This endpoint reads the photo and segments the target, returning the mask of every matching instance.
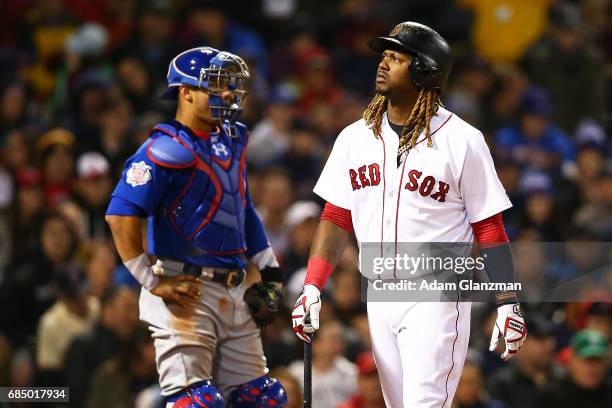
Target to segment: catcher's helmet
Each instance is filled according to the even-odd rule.
[[[212,60],[220,51],[211,47],[199,47],[184,51],[179,54],[170,62],[167,77],[168,87],[161,97],[164,99],[175,100],[177,96],[179,85],[188,85],[196,87],[206,87],[206,84],[202,83],[202,76],[203,70],[209,68]]]
[[[212,118],[236,121],[244,106],[247,93],[247,85],[250,75],[247,65],[239,56],[210,47],[199,47],[182,52],[170,62],[167,77],[168,87],[161,98],[176,100],[178,87],[182,85],[187,85],[204,89],[209,96],[209,104]],[[222,96],[225,91],[232,92],[232,102],[227,102]]]
[[[370,39],[368,43],[371,49],[379,53],[388,49],[410,54],[413,58],[409,67],[410,78],[417,87],[427,90],[436,89],[440,94],[446,82],[452,66],[452,57],[449,45],[442,36],[428,26],[414,22],[404,22],[395,26],[388,37],[378,37]]]

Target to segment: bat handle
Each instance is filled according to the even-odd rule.
[[[312,344],[304,342],[304,408],[312,408]]]

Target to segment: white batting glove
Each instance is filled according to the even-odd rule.
[[[319,315],[321,307],[320,291],[316,286],[307,284],[304,287],[301,294],[295,304],[292,313],[293,330],[300,339],[308,343],[312,342],[310,334],[312,334],[319,329]]]
[[[492,333],[489,350],[494,351],[497,347],[499,341],[500,333],[503,337],[505,342],[505,350],[501,356],[504,361],[508,361],[522,346],[526,339],[527,333],[527,327],[520,311],[520,305],[517,303],[513,304],[508,304],[498,307],[498,314]]]

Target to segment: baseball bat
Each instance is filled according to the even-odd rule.
[[[304,342],[304,399],[303,397],[304,404],[304,408],[312,408],[312,343],[308,343]]]

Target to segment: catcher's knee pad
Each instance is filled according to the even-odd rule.
[[[287,394],[283,386],[277,379],[265,375],[242,385],[232,391],[229,396],[228,401],[228,408],[249,408],[270,407],[281,408],[286,406],[287,402]]]
[[[181,391],[177,393],[165,398],[164,403],[164,408],[224,408],[224,397],[210,381],[202,381],[193,384]]]

